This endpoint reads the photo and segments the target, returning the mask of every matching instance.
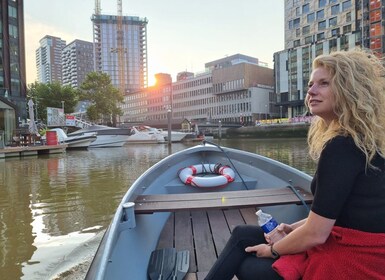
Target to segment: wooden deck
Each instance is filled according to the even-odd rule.
[[[219,210],[211,210],[181,211],[172,213],[161,235],[158,245],[158,249],[165,248],[174,247],[178,250],[189,250],[190,254],[190,268],[185,280],[203,280],[212,266],[225,245],[230,236],[231,232],[235,226],[243,224],[256,224],[257,220],[255,213],[257,208],[252,207],[250,208]]]
[[[60,145],[42,145],[28,146],[6,147],[2,149],[0,149],[0,159],[3,158],[20,157],[31,156],[35,156],[43,154],[49,154],[62,153],[66,151],[67,145],[68,144],[62,144]]]

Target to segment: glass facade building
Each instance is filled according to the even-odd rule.
[[[94,30],[94,60],[95,70],[109,74],[113,85],[125,92],[146,88],[148,83],[147,77],[148,75],[147,62],[147,19],[131,16],[121,16],[94,14],[92,19]]]
[[[25,54],[23,0],[2,0],[0,6],[0,70],[0,131],[4,131],[6,144],[12,140],[12,133],[21,120],[26,120],[27,116],[26,107],[26,85]]]

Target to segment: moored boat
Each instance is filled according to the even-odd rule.
[[[215,144],[203,144],[172,154],[151,167],[136,180],[124,196],[105,234],[87,274],[86,279],[183,279],[187,275],[188,279],[203,279],[222,249],[235,225],[245,223],[256,223],[255,211],[257,207],[273,215],[277,220],[289,223],[306,217],[308,210],[307,203],[311,202],[310,186],[311,176],[284,164],[262,156],[239,150],[222,147]]]
[[[59,128],[53,128],[49,130],[51,131],[55,131],[56,132],[59,143],[63,143],[68,145],[66,149],[87,149],[97,138],[97,133],[89,132],[91,133],[85,133],[81,135],[69,136],[65,133],[63,129]]]
[[[165,141],[163,135],[154,128],[153,128],[146,126],[134,126],[130,128],[131,130],[130,136],[126,143],[128,144],[135,143],[144,143],[142,144],[149,143],[164,143]]]
[[[90,133],[97,133],[97,139],[89,145],[93,148],[106,147],[122,147],[128,140],[131,133],[130,129],[110,127],[101,125],[93,125],[88,127],[87,127],[68,134],[68,136],[73,136],[86,135]]]

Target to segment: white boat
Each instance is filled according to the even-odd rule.
[[[134,279],[139,280],[152,279],[203,279],[215,261],[230,235],[231,230],[238,224],[256,224],[257,220],[255,214],[257,207],[271,214],[280,222],[291,223],[307,216],[312,198],[310,191],[311,176],[277,161],[252,153],[211,144],[204,143],[173,154],[158,162],[142,174],[130,187],[119,205],[111,223],[106,231],[88,271],[86,279],[98,280],[113,279]],[[194,169],[206,172],[192,176]]]
[[[188,133],[176,131],[171,131],[171,142],[180,142],[185,138]],[[164,137],[167,142],[168,140],[168,131],[166,130],[158,129],[158,131],[160,131]]]
[[[68,136],[75,136],[84,135],[91,132],[93,133],[97,133],[97,139],[89,145],[91,148],[108,147],[122,147],[128,140],[131,134],[131,130],[126,128],[119,128],[111,127],[100,125],[94,125],[87,127],[68,134]]]
[[[127,140],[127,144],[134,143],[164,143],[165,141],[164,137],[163,136],[157,129],[147,126],[133,126],[131,129],[131,133],[129,139]]]
[[[59,143],[64,143],[68,145],[66,149],[87,149],[97,138],[96,133],[86,133],[81,135],[69,136],[65,133],[63,129],[59,128],[53,128],[49,130],[51,131],[55,131],[58,139]]]

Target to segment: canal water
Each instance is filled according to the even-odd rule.
[[[87,151],[68,151],[63,154],[0,160],[0,279],[21,279],[25,280],[44,279],[82,279],[104,231],[110,222],[117,206],[130,185],[148,168],[169,154],[197,144],[173,143],[170,148],[167,144],[130,145],[119,148],[109,148],[91,149]],[[220,145],[257,153],[280,161],[313,175],[316,165],[308,157],[306,139],[267,139],[263,140],[247,139],[222,139]]]

